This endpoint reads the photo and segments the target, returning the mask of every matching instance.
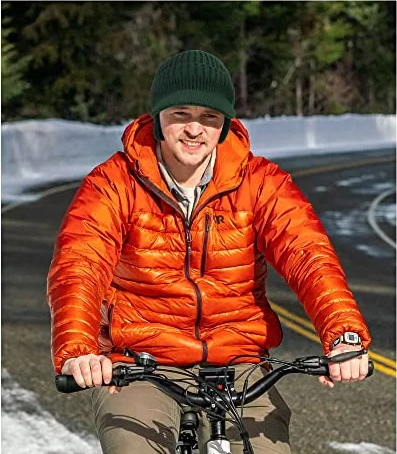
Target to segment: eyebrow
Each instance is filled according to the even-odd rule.
[[[204,112],[207,113],[221,114],[222,113],[214,109],[208,108],[203,106],[199,106],[197,107],[202,107],[204,108]],[[188,109],[192,106],[184,105],[180,105],[182,106],[174,106],[170,109],[175,110],[190,110]]]

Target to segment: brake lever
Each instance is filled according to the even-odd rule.
[[[121,365],[114,368],[113,372],[112,383],[117,386],[121,387],[129,385],[132,381],[136,381],[145,380],[148,374],[154,371],[154,369],[149,369],[144,366],[133,365],[129,366],[125,366]]]
[[[307,356],[309,357],[304,357],[298,358],[294,361],[293,365],[301,369],[311,368],[315,369],[323,366],[327,364],[323,361],[324,356]]]
[[[368,353],[367,349],[363,349],[358,351],[354,351],[344,352],[331,357],[325,356],[323,357],[326,364],[333,363],[339,363],[347,361],[356,357],[361,356]]]
[[[338,363],[346,361],[362,355],[367,354],[368,351],[365,349],[361,349],[363,350],[357,351],[344,352],[331,357],[323,355],[324,356],[312,356],[297,358],[293,365],[299,368],[318,368],[329,364],[330,363]]]

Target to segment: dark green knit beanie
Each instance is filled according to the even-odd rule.
[[[229,72],[223,63],[215,56],[207,52],[196,50],[189,50],[178,54],[165,61],[157,70],[152,83],[150,100],[151,104],[151,114],[154,120],[154,135],[157,140],[164,140],[160,125],[159,112],[172,106],[185,105],[191,105],[208,107],[225,114],[225,122],[219,139],[219,143],[224,141],[229,131],[231,120],[235,115],[234,105],[235,99],[235,93],[233,83]]]

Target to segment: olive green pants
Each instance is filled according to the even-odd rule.
[[[175,401],[153,385],[144,381],[139,381],[122,388],[121,392],[115,395],[110,395],[105,387],[92,389],[92,397],[94,422],[102,448],[104,454],[174,454],[177,442],[181,415],[183,408]],[[269,392],[244,407],[243,422],[249,434],[255,454],[290,454],[289,433],[290,410],[274,386]],[[233,454],[243,453],[243,446],[237,429],[230,423],[226,423],[226,432],[231,444],[231,450]],[[209,425],[206,417],[201,414],[198,434],[199,438],[200,453],[206,454],[205,444],[209,437]],[[257,369],[250,375],[249,384],[257,380],[267,372],[262,369]],[[241,392],[246,375],[236,381],[236,389]],[[248,365],[236,365],[236,378],[246,369]],[[178,374],[172,375],[167,373],[168,377],[180,378]],[[187,370],[198,372],[199,366]]]

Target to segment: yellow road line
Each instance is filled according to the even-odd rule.
[[[282,315],[293,321],[297,322],[297,323],[306,327],[312,331],[316,331],[315,330],[312,324],[309,320],[304,319],[304,318],[294,314],[286,309],[277,304],[272,301],[271,300],[271,305],[273,309],[277,312],[278,315]]]
[[[365,166],[373,164],[377,164],[393,162],[397,159],[395,155],[390,156],[377,157],[359,161],[352,164],[343,162],[339,164],[325,166],[299,170],[290,172],[293,177],[299,177],[340,170]],[[294,331],[316,342],[320,343],[318,337],[311,331],[315,331],[311,323],[303,318],[292,313],[272,302],[272,306],[278,314],[281,322]],[[396,361],[392,360],[370,350],[369,355],[374,362],[376,369],[384,373],[393,377],[396,377]],[[301,326],[307,327],[310,331],[309,331]],[[384,291],[389,292],[389,289],[384,289]]]
[[[312,332],[305,329],[300,326],[292,321],[289,320],[279,315],[279,318],[282,323],[289,328],[298,333],[310,339],[311,340],[320,344],[321,343],[317,335]]]
[[[394,369],[392,369],[379,363],[374,360],[373,361],[375,368],[376,371],[379,371],[394,378],[396,378],[396,370]],[[370,351],[369,355],[372,360],[373,357],[373,353],[372,355]]]
[[[383,363],[386,365],[390,366],[395,369],[396,367],[396,361],[392,360],[381,355],[372,351],[371,350],[370,355],[373,359]]]
[[[271,301],[271,305],[278,315],[281,322],[290,329],[317,343],[321,344],[321,343],[311,323],[307,320],[290,312],[284,308]],[[396,362],[370,350],[369,355],[374,362],[376,370],[395,378],[396,376]]]

